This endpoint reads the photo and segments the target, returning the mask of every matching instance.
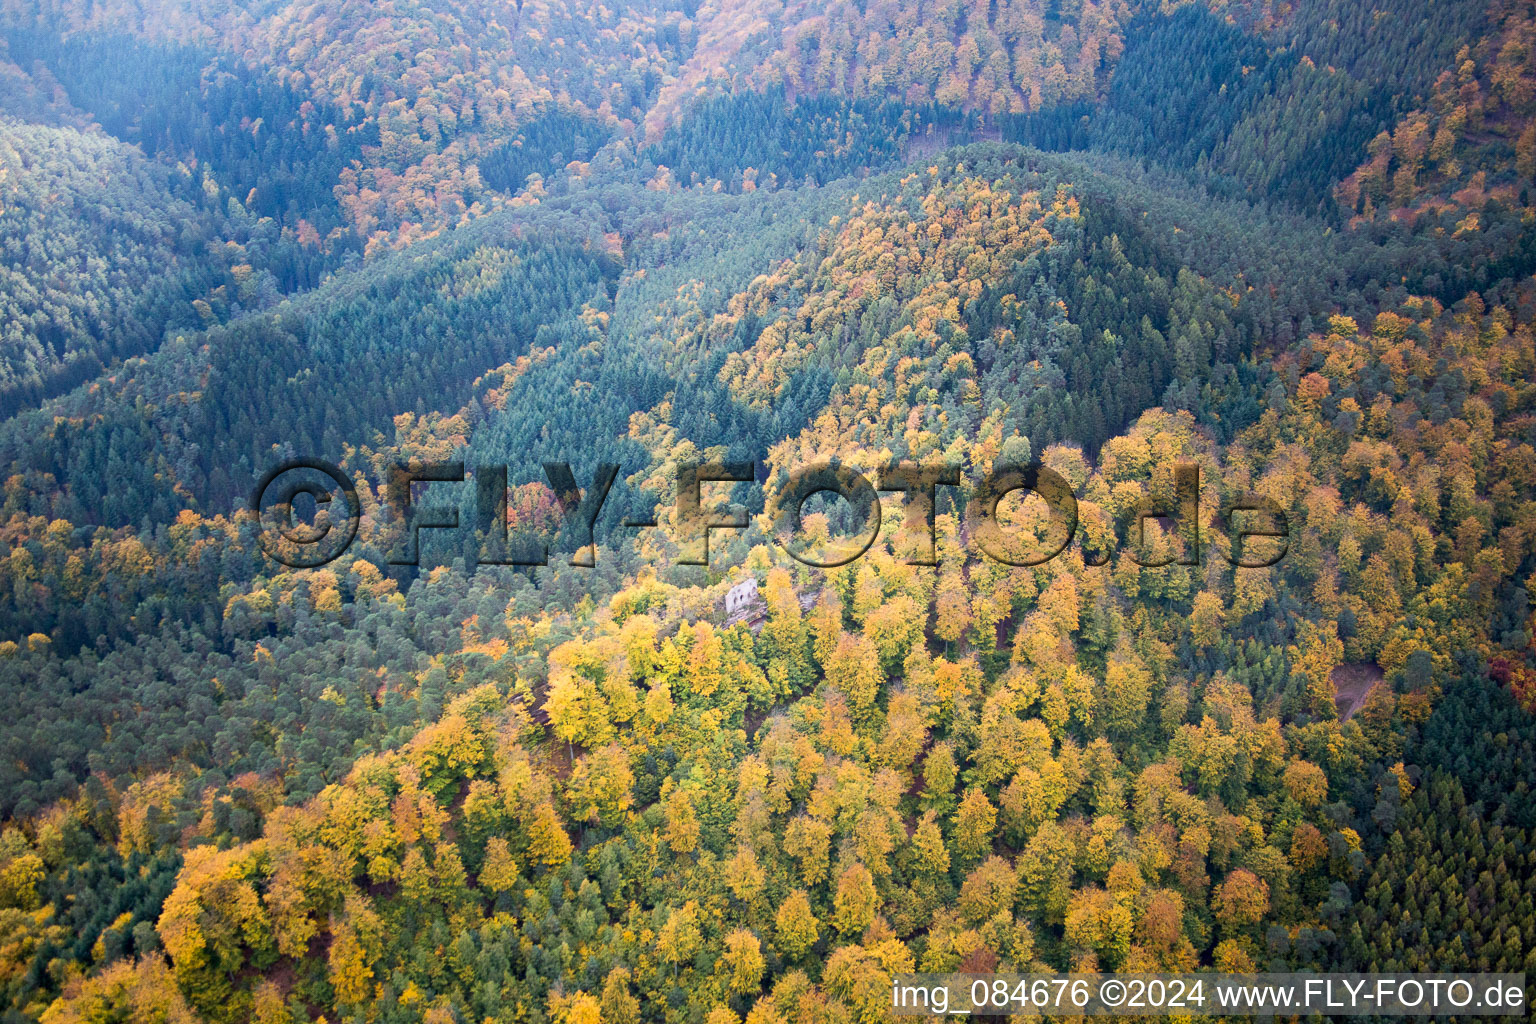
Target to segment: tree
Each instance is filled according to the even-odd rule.
[[[770,612],[759,636],[759,649],[765,654],[770,678],[777,672],[782,674],[781,685],[782,692],[798,692],[814,679],[809,660],[808,634],[798,598],[788,573],[779,567],[768,572],[763,594]]]
[[[882,680],[880,669],[881,662],[874,645],[865,637],[844,634],[839,640],[825,669],[828,684],[835,687],[847,697],[857,716],[867,715],[877,698]]]
[[[805,890],[795,890],[782,903],[775,917],[775,945],[781,954],[791,960],[801,959],[810,951],[819,937],[819,924]]]
[[[634,779],[626,752],[616,743],[610,743],[579,759],[573,768],[567,789],[571,807],[577,819],[611,828],[618,827],[631,804]]]
[[[1103,965],[1112,971],[1121,965],[1130,951],[1133,926],[1133,920],[1129,907],[1101,888],[1093,887],[1077,892],[1072,896],[1065,915],[1064,936],[1069,944],[1080,949],[1094,951],[1100,958]]]
[[[401,876],[401,890],[406,899],[419,908],[424,907],[430,902],[433,891],[433,882],[430,868],[420,847],[412,845],[407,851],[402,863]]]
[[[975,925],[1012,906],[1017,880],[1013,867],[1003,858],[992,855],[970,872],[962,886],[957,906],[962,916]]]
[[[935,634],[945,641],[947,648],[960,640],[971,625],[971,610],[963,579],[958,572],[942,574],[937,594],[935,609]]]
[[[891,975],[912,970],[914,965],[910,951],[896,939],[892,938],[873,944],[872,948],[852,944],[838,947],[829,957],[822,977],[827,992],[848,1006],[852,1016],[860,1020],[877,1020],[890,1010]]]
[[[844,935],[863,931],[874,920],[877,898],[872,875],[864,865],[855,862],[839,875],[834,898],[833,926]]]
[[[1301,822],[1293,829],[1290,851],[1290,860],[1297,870],[1304,872],[1325,861],[1328,855],[1328,845],[1326,839],[1317,827],[1307,822]]]
[[[687,854],[693,852],[698,846],[700,835],[700,828],[692,800],[685,791],[675,790],[666,802],[666,825],[665,832],[668,845],[673,852],[679,854]]]
[[[802,882],[807,886],[814,886],[827,877],[829,849],[831,837],[831,827],[824,822],[806,815],[801,815],[791,820],[786,830],[784,844],[785,851],[800,861]]]
[[[613,726],[608,705],[596,681],[576,670],[552,675],[545,707],[555,734],[568,742],[590,747],[605,743],[613,736]]]
[[[1338,639],[1336,623],[1328,622],[1320,626],[1310,622],[1302,622],[1298,629],[1297,644],[1288,650],[1296,670],[1306,681],[1309,709],[1314,717],[1329,720],[1337,718],[1336,693],[1331,674],[1343,661],[1343,643]]]
[[[605,979],[600,1000],[601,1021],[605,1024],[638,1024],[640,1017],[640,1004],[630,990],[631,973],[627,968],[616,967],[609,971]]]
[[[734,856],[725,866],[724,877],[727,886],[742,902],[751,902],[762,890],[765,878],[764,872],[759,864],[755,853],[749,845],[743,843],[738,848]]]
[[[1212,904],[1219,920],[1228,927],[1240,927],[1257,923],[1269,908],[1269,885],[1248,870],[1239,868],[1231,872],[1214,894]]]
[[[931,810],[924,812],[911,839],[914,867],[919,874],[933,881],[948,873],[951,861],[949,852],[944,844],[942,834],[935,818],[937,812]]]
[[[1106,670],[1103,687],[1104,697],[1099,703],[1106,728],[1113,733],[1128,734],[1136,731],[1144,725],[1150,698],[1152,682],[1151,675],[1135,656],[1123,656],[1111,661]]]
[[[599,1002],[587,992],[578,992],[570,996],[566,996],[558,992],[551,992],[548,1007],[551,1019],[559,1024],[602,1024],[601,1008]]]
[[[5,862],[0,868],[0,908],[12,908],[28,911],[35,909],[38,904],[38,886],[47,875],[43,860],[35,853],[28,851]]]
[[[899,594],[879,606],[864,618],[863,635],[878,656],[878,664],[882,674],[889,675],[898,670],[913,647],[922,642],[926,614],[909,595]]]
[[[332,939],[328,951],[328,977],[340,1003],[344,1005],[364,1005],[373,996],[373,987],[368,983],[375,975],[370,965],[382,954],[383,924],[361,897],[349,896],[345,913],[331,924]]]
[[[1283,784],[1288,795],[1298,803],[1307,808],[1317,807],[1327,799],[1328,791],[1328,782],[1327,777],[1321,768],[1307,761],[1297,760],[1287,764],[1283,773]]]
[[[765,966],[758,937],[748,929],[735,929],[726,937],[723,964],[728,974],[727,986],[731,992],[744,994],[759,991]]]
[[[1136,936],[1142,942],[1156,949],[1171,950],[1182,934],[1182,919],[1184,911],[1184,900],[1178,893],[1167,889],[1157,889],[1152,892],[1146,901],[1146,905],[1137,924]]]
[[[950,847],[955,857],[962,865],[972,863],[991,847],[996,819],[996,810],[981,789],[973,787],[967,790],[952,820]]]
[[[678,965],[692,958],[701,940],[697,919],[697,904],[690,900],[680,908],[670,911],[657,934],[656,945],[658,955],[664,962],[672,963],[674,974]]]
[[[563,863],[570,857],[572,846],[553,805],[546,801],[537,806],[527,826],[529,856],[535,861],[551,867]]]
[[[944,813],[954,804],[953,791],[958,773],[951,745],[941,742],[933,745],[924,759],[923,766],[924,787],[922,793],[922,802],[924,807]]]
[[[1220,599],[1210,591],[1202,591],[1195,596],[1191,613],[1191,637],[1194,643],[1202,647],[1211,647],[1218,643],[1222,635],[1223,623],[1223,612]]]
[[[507,842],[503,837],[497,836],[488,840],[484,860],[477,880],[480,887],[491,893],[499,894],[512,891],[518,880],[518,871],[516,863],[511,854]]]
[[[903,691],[892,695],[887,711],[885,732],[878,750],[879,760],[885,765],[898,771],[905,777],[923,746],[927,736],[926,719],[916,695],[909,691]]]

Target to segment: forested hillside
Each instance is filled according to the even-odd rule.
[[[7,258],[0,270],[0,307],[5,321],[0,345],[0,410],[8,414],[44,396],[64,391],[100,373],[111,361],[155,350],[165,331],[215,322],[242,308],[258,308],[272,293],[266,270],[257,271],[266,241],[243,225],[181,195],[193,185],[189,177],[145,160],[138,150],[71,129],[29,124],[0,118],[0,243]]]
[[[1254,3],[647,0],[630,4],[402,0],[370,3],[0,1],[0,1022],[207,1024],[812,1024],[890,1020],[890,976],[903,971],[1536,971],[1536,616],[1536,63],[1536,16],[1517,0]],[[778,529],[796,471],[825,460],[880,480],[900,460],[951,473],[926,519],[891,491],[866,553],[834,569],[792,559]],[[357,539],[327,565],[294,569],[269,557],[270,524],[247,507],[263,474],[293,457],[333,462],[358,490]],[[1011,566],[977,523],[988,474],[1034,464],[1060,476],[1075,497],[1075,531],[1057,558]],[[387,486],[399,462],[464,462],[466,480],[417,485],[417,506],[456,504],[461,528],[421,530],[419,566],[395,557],[405,524]],[[678,504],[681,470],[701,462],[750,462],[749,480],[707,485],[705,510],[742,512],[696,565]],[[825,549],[861,532],[850,504],[821,495],[806,503],[802,535]],[[997,527],[1023,548],[1048,546],[1060,523],[1017,495],[998,504]],[[1222,510],[1263,500],[1284,537],[1249,536]],[[530,565],[482,564],[497,516]],[[1198,525],[1177,514],[1182,467],[1198,466]],[[481,515],[485,467],[507,467],[506,501]],[[600,509],[585,523],[602,463],[618,467]],[[725,593],[750,580],[761,597],[727,616]]]

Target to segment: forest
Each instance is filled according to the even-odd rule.
[[[693,0],[587,3],[2,0],[0,36],[0,1024],[863,1024],[891,1020],[890,977],[903,972],[1536,971],[1536,9],[1523,0],[1190,0],[840,0],[825,4]],[[898,462],[953,474],[923,521],[890,492],[870,550],[835,569],[795,560],[775,532],[795,470],[827,460],[870,476]],[[544,566],[485,565],[476,528],[422,530],[419,566],[391,557],[408,523],[387,495],[393,466],[439,462],[507,466],[506,534],[550,553]],[[267,471],[297,457],[334,463],[358,491],[358,536],[329,564],[296,569],[271,558],[251,491]],[[1066,480],[1077,502],[1076,540],[1048,563],[1010,566],[983,552],[969,514],[992,473],[1036,464]],[[1202,510],[1263,499],[1289,523],[1278,562],[1245,568],[1221,515],[1199,522],[1203,556],[1167,521],[1181,466],[1197,466]],[[741,515],[694,565],[677,501],[680,466],[749,462],[753,478],[707,488],[706,511]],[[601,463],[620,467],[589,533],[544,466],[560,460],[586,493]],[[821,496],[805,504],[804,534],[831,547],[859,530],[850,504]],[[1007,497],[997,519],[1010,536],[1039,542],[1052,527],[1041,502]],[[416,504],[478,507],[469,480],[418,485]],[[750,581],[758,592],[746,614],[726,614],[726,592]]]

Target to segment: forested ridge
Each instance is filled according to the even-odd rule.
[[[155,350],[167,331],[199,327],[226,318],[243,306],[257,308],[272,294],[268,271],[258,269],[270,241],[232,209],[228,217],[177,194],[192,187],[190,177],[144,160],[139,151],[71,128],[29,124],[6,118],[0,121],[0,176],[5,188],[0,234],[7,259],[3,269],[4,338],[0,342],[0,409],[8,414],[98,375],[111,361]]]
[[[928,2],[359,3],[5,0],[0,13],[0,858],[0,1021],[822,1024],[888,1020],[890,975],[904,971],[1523,971],[1536,977],[1536,650],[1530,592],[1536,581],[1536,23],[1529,2]],[[826,458],[876,478],[893,461],[949,466],[961,483],[937,491],[932,567],[892,493],[869,552],[836,570],[793,561],[773,533],[792,472]],[[295,455],[333,461],[356,483],[364,513],[355,543],[322,568],[290,569],[266,556],[246,500],[265,470]],[[390,466],[404,460],[508,467],[508,535],[550,553],[540,568],[480,564],[475,482],[432,484],[417,500],[460,504],[461,531],[423,530],[420,567],[392,561],[402,524],[384,504]],[[1077,536],[1057,559],[1023,568],[982,552],[970,503],[990,471],[1036,461],[1063,477],[1077,499]],[[751,461],[753,480],[708,491],[710,507],[742,506],[747,525],[713,533],[708,566],[685,565],[675,500],[680,466]],[[1256,493],[1286,516],[1285,556],[1267,568],[1239,568],[1216,509]],[[564,460],[585,490],[601,462],[621,467],[588,541],[543,466]],[[1140,516],[1173,507],[1176,464],[1199,465],[1200,537]],[[814,500],[803,532],[827,544],[858,529],[846,502]],[[998,515],[1016,540],[1050,535],[1041,503],[1007,499]],[[762,595],[745,621],[724,615],[725,592],[750,578]]]

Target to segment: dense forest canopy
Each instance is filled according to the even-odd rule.
[[[785,0],[251,2],[0,0],[0,1021],[330,1024],[803,1024],[887,1020],[891,975],[906,971],[1522,971],[1536,973],[1536,12],[1521,1]],[[942,469],[930,559],[894,491],[868,552],[837,569],[796,562],[774,534],[795,471],[828,459],[876,478],[893,462]],[[263,474],[292,458],[325,460],[353,483],[363,513],[355,540],[329,564],[295,569],[272,558],[248,499]],[[983,552],[971,506],[988,474],[1035,463],[1066,481],[1078,509],[1073,543],[1048,563],[1011,566]],[[398,462],[507,468],[504,501],[482,505],[481,474],[420,486],[417,505],[457,505],[461,529],[422,530],[420,565],[401,564],[389,473]],[[1289,524],[1279,562],[1243,568],[1219,516],[1201,521],[1201,553],[1172,515],[1183,467],[1198,467],[1201,510],[1262,498]],[[677,503],[679,471],[701,463],[749,463],[749,479],[708,486],[709,511],[745,510],[691,565]],[[485,564],[483,508],[545,566]],[[848,503],[815,499],[803,520],[812,542],[857,532]],[[1010,535],[1043,539],[1052,527],[1039,502],[1007,500],[997,515]],[[581,513],[603,463],[618,469],[589,531]],[[725,594],[750,581],[757,598],[728,615]],[[545,465],[570,464],[579,495]]]

